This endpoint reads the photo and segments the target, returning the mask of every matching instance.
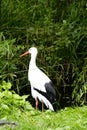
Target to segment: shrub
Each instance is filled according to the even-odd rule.
[[[4,113],[5,117],[7,114],[10,114],[19,109],[21,111],[26,110],[24,109],[29,110],[31,110],[32,109],[31,105],[25,100],[27,99],[29,95],[19,96],[19,95],[14,92],[16,91],[11,90],[12,85],[10,84],[12,83],[8,82],[3,81],[1,85],[0,83],[0,115],[1,117]]]

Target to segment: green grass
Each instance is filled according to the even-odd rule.
[[[7,120],[12,121],[17,123],[18,125],[14,127],[6,125],[2,126],[0,126],[0,130],[30,130],[86,130],[87,128],[87,106],[83,106],[85,107],[68,108],[62,109],[56,112],[52,112],[48,110],[44,112],[41,112],[33,109],[25,111],[22,111],[18,110],[14,113],[15,112],[11,112],[11,114],[7,115],[6,117],[6,115],[1,119],[5,120],[3,119]]]

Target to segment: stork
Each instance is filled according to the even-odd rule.
[[[35,100],[36,101],[35,106],[36,104],[36,109],[38,109],[38,105],[39,101],[42,102],[42,111],[44,108],[44,104],[45,104],[47,108],[53,111],[55,111],[56,101],[56,93],[52,82],[47,75],[38,68],[36,64],[36,59],[38,51],[36,47],[31,47],[28,51],[21,55],[21,57],[27,55],[27,54],[31,54],[31,59],[29,65],[28,75],[28,79],[30,82],[31,88],[31,92],[32,96]]]

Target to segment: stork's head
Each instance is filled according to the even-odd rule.
[[[32,55],[37,55],[38,52],[36,47],[32,47],[29,49],[29,53]]]
[[[36,56],[38,52],[36,47],[31,47],[28,51],[22,54],[21,57],[27,55],[27,54],[31,54],[31,56]]]

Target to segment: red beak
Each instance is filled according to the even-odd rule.
[[[26,55],[29,54],[29,51],[26,52],[19,56],[22,57]]]

